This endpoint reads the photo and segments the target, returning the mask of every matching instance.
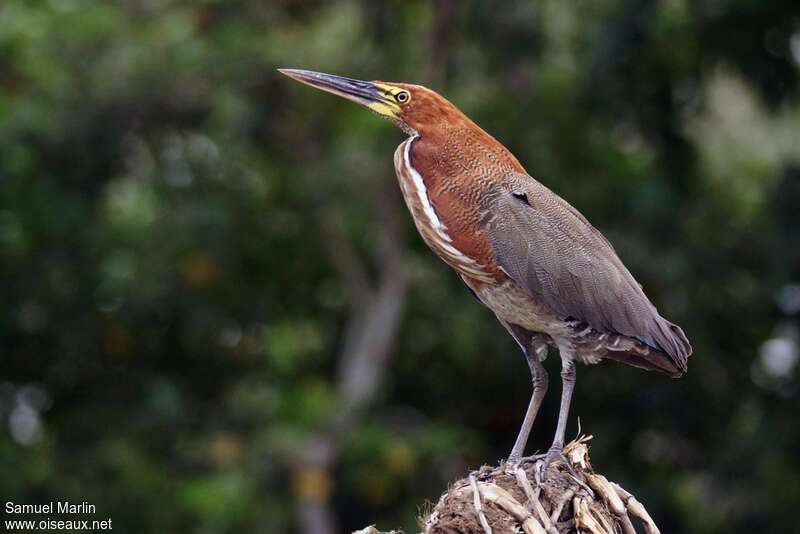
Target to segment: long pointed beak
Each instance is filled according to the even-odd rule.
[[[394,116],[399,111],[399,107],[387,97],[385,90],[372,82],[365,81],[317,72],[299,69],[283,69],[276,69],[288,77],[305,84],[363,105],[382,115]]]
[[[299,69],[276,69],[281,73],[302,83],[362,104],[367,105],[377,101],[384,101],[383,92],[371,82],[363,81],[339,76]]]

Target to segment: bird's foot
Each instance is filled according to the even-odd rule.
[[[546,457],[546,454],[542,453],[538,453],[528,456],[516,457],[510,456],[508,460],[506,460],[506,464],[513,467],[522,466],[525,464],[534,463]]]
[[[563,451],[563,447],[558,445],[553,445],[545,455],[539,455],[544,457],[543,461],[539,463],[539,474],[542,480],[544,479],[550,468],[557,469],[559,465],[564,465],[563,469],[566,469],[572,476],[577,478],[578,476],[570,461],[564,453]]]
[[[516,475],[520,469],[525,470],[525,465],[534,464],[534,469],[537,467],[537,462],[541,463],[546,456],[546,454],[540,453],[528,456],[514,457],[513,455],[508,458],[505,463],[505,470],[508,475]],[[537,485],[541,483],[541,472],[534,470],[534,471],[535,481]]]

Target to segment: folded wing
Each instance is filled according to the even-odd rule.
[[[636,338],[667,355],[678,373],[685,372],[691,347],[681,328],[661,317],[640,286],[619,259],[610,243],[576,209],[530,176],[515,173],[509,176],[505,188],[492,197],[487,207],[486,231],[499,263],[508,275],[533,296],[546,304],[559,315],[584,322],[601,332],[617,333]]]

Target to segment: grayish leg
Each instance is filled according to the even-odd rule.
[[[547,372],[539,359],[539,351],[542,350],[546,351],[546,345],[538,349],[535,344],[528,347],[525,352],[527,361],[531,372],[533,387],[533,392],[523,421],[511,452],[508,459],[509,463],[515,464],[519,462],[524,452],[529,436],[531,430],[539,409],[548,389],[548,376]]]
[[[498,318],[502,324],[514,338],[522,349],[525,355],[530,369],[533,386],[533,393],[517,437],[511,452],[507,461],[513,464],[518,463],[523,455],[526,444],[539,409],[547,391],[548,385],[548,374],[541,362],[547,355],[548,346],[545,338],[518,325],[508,323]]]
[[[545,458],[545,461],[540,464],[540,473],[543,478],[550,465],[553,461],[558,460],[575,476],[574,470],[563,452],[564,441],[566,426],[568,419],[571,400],[574,387],[576,373],[574,360],[570,351],[559,347],[562,363],[562,389],[561,402],[557,427],[554,440]]]
[[[562,394],[558,421],[555,436],[550,451],[557,451],[560,453],[563,448],[566,426],[568,418],[572,395],[574,388],[576,373],[575,363],[570,353],[562,353],[562,370],[561,374],[562,380]]]

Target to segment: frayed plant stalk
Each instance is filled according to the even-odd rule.
[[[494,468],[486,466],[453,484],[441,497],[429,515],[421,520],[422,534],[553,534],[576,533],[603,534],[635,534],[637,530],[633,523],[640,525],[640,532],[647,534],[659,534],[659,530],[642,504],[625,489],[594,472],[589,461],[588,446],[591,436],[582,436],[567,445],[563,450],[569,466],[560,461],[553,461],[544,472],[544,455],[536,455],[522,460],[518,465],[504,464]],[[401,534],[396,531],[382,533],[374,527],[367,527],[356,534]]]

